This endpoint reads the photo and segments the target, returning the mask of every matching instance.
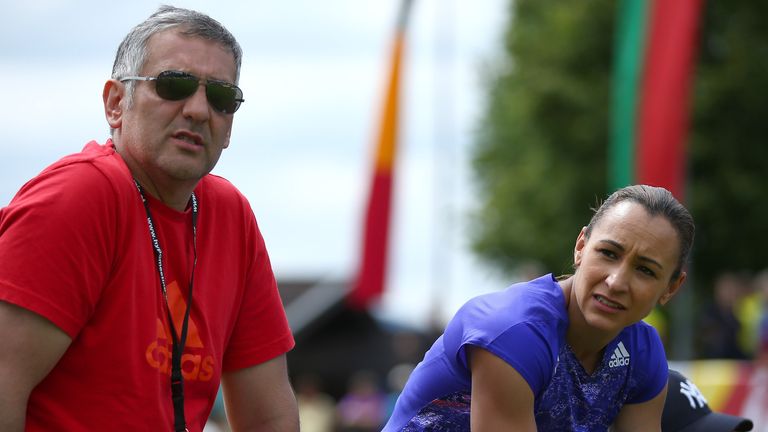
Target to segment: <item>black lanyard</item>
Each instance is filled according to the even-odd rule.
[[[183,378],[181,366],[181,360],[187,336],[188,324],[191,308],[194,276],[197,259],[196,246],[196,230],[198,211],[198,203],[195,194],[191,194],[192,220],[193,248],[193,260],[188,291],[188,298],[181,331],[181,338],[177,335],[168,300],[165,277],[162,262],[162,251],[148,203],[141,185],[134,179],[136,185],[146,211],[148,227],[163,295],[166,301],[166,310],[173,340],[172,351],[172,362],[171,380],[172,400],[174,408],[174,431],[179,432],[187,431],[184,411]]]

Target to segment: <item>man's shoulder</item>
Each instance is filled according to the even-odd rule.
[[[38,177],[44,178],[48,176],[67,175],[71,176],[74,182],[78,180],[88,180],[89,174],[98,177],[106,177],[112,180],[121,178],[130,179],[130,171],[116,152],[110,140],[105,144],[100,144],[95,141],[91,141],[85,145],[81,151],[63,157],[43,170]]]
[[[202,178],[195,191],[202,199],[220,206],[233,206],[251,208],[248,200],[242,192],[227,179],[218,175],[213,174],[209,174]]]
[[[238,189],[228,180],[222,176],[210,173],[203,177],[201,183],[205,188],[209,188],[212,193],[230,193],[235,192],[239,193]]]
[[[105,144],[101,144],[95,141],[91,141],[85,144],[83,148],[78,152],[63,156],[57,161],[50,165],[47,169],[53,169],[59,167],[71,165],[76,165],[86,163],[102,163],[109,162],[113,159],[119,159],[110,139]]]
[[[110,200],[119,195],[118,189],[132,187],[130,173],[122,161],[109,146],[104,146],[91,142],[80,152],[65,156],[44,169],[37,175],[25,183],[15,196],[8,207],[47,203],[48,206],[62,204],[66,201],[77,203],[72,205],[82,206],[85,199],[89,202]]]

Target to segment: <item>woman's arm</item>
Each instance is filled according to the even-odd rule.
[[[634,404],[626,404],[620,411],[611,429],[612,432],[654,431],[659,432],[661,429],[661,419],[667,392],[667,385],[657,396],[646,402]]]
[[[493,354],[479,347],[470,346],[468,350],[469,360],[472,377],[472,395],[470,412],[471,430],[475,432],[511,430],[525,432],[536,432],[536,427],[534,413],[534,395],[527,382],[512,366]]]

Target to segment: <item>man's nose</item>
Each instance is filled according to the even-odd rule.
[[[207,99],[205,83],[204,82],[200,82],[197,90],[191,96],[184,100],[183,115],[197,122],[202,122],[207,121],[210,116],[210,107]]]

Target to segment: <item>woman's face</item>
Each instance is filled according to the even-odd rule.
[[[685,273],[671,281],[679,259],[679,241],[677,233],[669,221],[662,216],[650,216],[640,204],[624,201],[609,209],[593,228],[590,237],[586,238],[584,229],[579,233],[574,251],[575,272],[573,286],[576,301],[586,323],[593,327],[606,331],[615,332],[646,317],[657,303],[665,304],[679,288],[685,278]]]

